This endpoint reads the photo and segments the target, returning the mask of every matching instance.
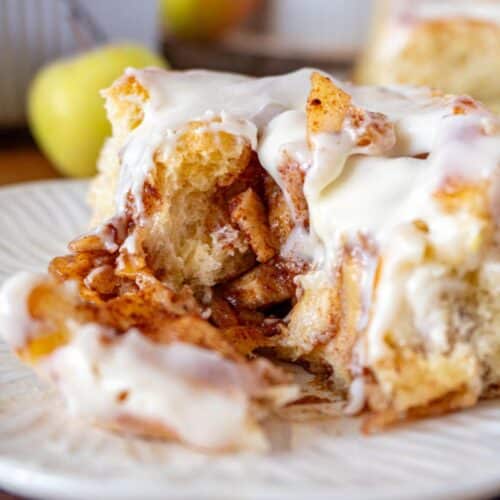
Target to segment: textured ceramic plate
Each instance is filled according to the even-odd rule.
[[[373,437],[361,436],[357,419],[342,419],[290,424],[269,423],[270,430],[277,449],[268,455],[206,456],[192,452],[178,445],[117,436],[67,418],[55,394],[39,383],[26,368],[22,367],[0,342],[0,486],[20,494],[41,498],[111,498],[122,499],[177,498],[328,498],[335,499],[358,498],[469,498],[486,497],[500,491],[500,402],[489,402],[469,411],[413,424]],[[65,243],[84,229],[88,215],[84,200],[86,183],[70,181],[52,181],[0,189],[0,275],[2,279],[18,269],[42,270],[51,257],[64,251]]]

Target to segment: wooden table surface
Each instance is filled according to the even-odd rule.
[[[2,493],[0,490],[0,500],[21,500],[20,497],[16,497],[12,495],[6,493]]]
[[[14,131],[4,131],[0,132],[0,185],[4,185],[22,182],[61,177],[50,163],[37,148],[27,132],[23,130],[16,130]]]

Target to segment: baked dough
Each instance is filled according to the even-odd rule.
[[[500,87],[497,82],[500,71],[500,2],[496,0],[379,0],[373,22],[372,35],[354,74],[355,82],[361,84],[396,84],[427,85],[449,93],[469,95],[481,101],[494,112],[500,113]]]
[[[237,75],[199,71],[129,70],[103,93],[114,133],[104,148],[90,193],[94,229],[69,244],[70,254],[53,260],[48,275],[21,274],[10,279],[2,289],[0,323],[6,339],[20,358],[56,385],[73,413],[121,431],[178,439],[201,449],[265,448],[266,440],[259,423],[272,412],[301,398],[301,390],[277,360],[297,363],[328,381],[331,398],[345,398],[347,413],[366,413],[365,430],[376,430],[394,422],[472,406],[482,397],[495,395],[500,381],[500,277],[499,224],[500,120],[474,100],[411,87],[358,87],[336,81],[323,73],[306,68],[287,75],[257,79]]]

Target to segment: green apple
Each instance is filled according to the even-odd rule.
[[[161,0],[160,9],[163,22],[173,34],[182,38],[199,39],[209,39],[217,37],[227,29],[240,23],[254,7],[258,4],[260,0]]]
[[[63,174],[79,177],[89,176],[95,173],[96,161],[104,139],[110,134],[110,126],[106,117],[100,90],[109,86],[127,67],[166,66],[165,60],[141,46],[133,44],[120,44],[104,46],[68,59],[58,60],[41,69],[31,84],[28,95],[28,118],[31,131],[40,148]]]

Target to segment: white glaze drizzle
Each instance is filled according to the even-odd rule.
[[[217,129],[240,134],[256,150],[262,165],[287,194],[280,172],[280,166],[292,159],[306,172],[304,191],[309,210],[311,232],[297,227],[282,251],[285,256],[294,253],[310,259],[317,268],[334,269],[338,244],[361,231],[370,235],[382,253],[393,256],[387,272],[401,260],[408,258],[403,250],[413,241],[409,237],[399,244],[400,225],[419,218],[428,221],[432,241],[445,253],[462,252],[464,244],[474,238],[474,220],[462,223],[441,213],[432,199],[432,193],[450,176],[472,181],[487,178],[498,167],[499,155],[498,120],[478,105],[465,115],[453,114],[454,107],[465,105],[459,98],[434,96],[430,90],[400,86],[378,87],[357,87],[335,81],[352,97],[354,104],[366,110],[369,120],[382,119],[369,113],[382,113],[394,127],[366,148],[356,146],[357,131],[347,119],[340,133],[314,135],[308,148],[305,105],[310,88],[311,69],[305,69],[283,76],[254,79],[236,75],[203,71],[171,72],[148,69],[143,71],[127,70],[127,77],[133,76],[148,90],[150,97],[144,108],[144,121],[132,134],[123,151],[123,171],[117,198],[123,200],[129,191],[140,195],[144,178],[152,164],[151,153],[161,140],[169,142],[191,121],[220,116],[220,121],[206,125]],[[382,289],[378,291],[377,305],[378,313],[372,322],[369,336],[376,345],[392,311],[397,310],[391,304],[400,291],[393,278],[394,292]],[[148,151],[147,163],[134,163],[139,156],[136,142],[140,144],[139,151]],[[424,159],[412,158],[422,154],[430,154]]]
[[[65,400],[71,414],[112,424],[129,419],[134,419],[146,428],[148,424],[159,425],[193,446],[209,449],[221,449],[249,444],[259,447],[265,444],[264,438],[251,426],[248,417],[249,396],[260,390],[258,377],[249,367],[226,360],[218,353],[180,342],[174,342],[167,345],[154,344],[138,331],[133,329],[117,337],[99,325],[90,323],[85,325],[70,324],[73,339],[37,364],[36,370],[42,377],[52,380],[58,387]]]
[[[310,214],[311,232],[298,227],[285,247],[284,252],[304,252],[318,269],[334,265],[338,242],[363,230],[371,236],[387,258],[385,269],[388,277],[377,291],[376,312],[367,331],[368,347],[362,356],[376,358],[384,353],[382,333],[390,322],[400,295],[401,283],[400,266],[419,258],[420,238],[406,223],[417,217],[429,223],[431,238],[447,237],[438,241],[441,251],[453,251],[462,240],[468,241],[457,228],[457,221],[447,219],[432,202],[432,193],[447,178],[454,175],[471,180],[486,179],[498,166],[500,153],[497,121],[483,109],[472,111],[470,115],[453,115],[452,111],[457,102],[454,97],[436,98],[428,90],[405,87],[365,88],[336,83],[352,96],[355,104],[371,112],[383,113],[394,126],[394,137],[387,136],[373,151],[357,148],[347,124],[340,133],[312,136],[312,152],[307,146],[305,105],[310,87],[311,70],[305,69],[287,75],[256,80],[242,76],[201,71],[174,72],[149,69],[141,71],[128,70],[126,76],[135,76],[151,95],[144,107],[144,120],[127,138],[121,156],[121,170],[117,196],[118,217],[125,209],[128,193],[132,194],[137,215],[142,213],[142,188],[153,165],[153,155],[159,147],[167,159],[176,139],[190,121],[206,121],[208,129],[225,131],[242,137],[256,150],[262,165],[284,189],[278,168],[290,157],[306,171],[305,192]],[[411,156],[430,152],[428,159],[416,159]],[[133,247],[133,241],[127,241],[127,247]]]
[[[37,274],[23,271],[16,274],[11,277],[4,282],[0,291],[0,333],[7,344],[14,350],[25,346],[33,326],[34,321],[29,312],[28,307],[28,299],[31,292],[36,286],[45,280],[44,274]]]
[[[454,107],[465,104],[456,97],[434,97],[430,90],[398,86],[367,88],[334,82],[351,95],[355,105],[367,110],[369,119],[377,119],[370,112],[382,113],[394,128],[366,149],[356,146],[357,131],[347,119],[340,133],[313,135],[310,149],[307,142],[305,105],[310,88],[311,69],[304,69],[287,75],[256,80],[234,75],[196,71],[182,73],[153,70],[129,71],[148,91],[151,97],[145,107],[144,124],[131,134],[147,149],[157,143],[148,136],[152,127],[169,140],[190,121],[206,117],[222,117],[214,126],[221,131],[228,122],[228,132],[241,134],[257,152],[262,165],[288,195],[280,174],[280,166],[291,159],[306,171],[304,190],[309,210],[311,232],[297,226],[282,251],[283,256],[294,254],[310,259],[316,267],[331,271],[336,264],[338,246],[361,231],[369,235],[384,255],[386,278],[377,291],[375,313],[368,329],[368,355],[373,360],[384,354],[383,333],[390,323],[400,300],[404,278],[400,269],[421,255],[421,236],[404,224],[417,219],[426,220],[430,229],[430,241],[446,256],[461,255],[480,229],[474,221],[443,215],[431,196],[447,178],[452,177],[475,181],[489,177],[498,166],[500,153],[497,120],[478,105],[466,115],[454,114]],[[144,179],[141,166],[133,168],[133,162],[123,164],[125,171],[117,197],[123,198],[129,190],[137,194]],[[134,141],[124,148],[124,157],[136,157]],[[365,271],[373,277],[373,263]],[[428,158],[418,159],[412,156],[428,154]],[[363,300],[369,302],[369,292]]]
[[[452,111],[457,102],[455,97],[433,97],[430,90],[398,86],[370,88],[335,82],[351,95],[355,104],[367,111],[368,120],[373,120],[371,112],[383,113],[394,126],[394,134],[390,130],[373,145],[363,148],[355,145],[357,130],[346,120],[339,134],[318,134],[311,137],[312,149],[307,146],[305,105],[310,88],[311,69],[304,69],[283,76],[254,79],[238,75],[202,71],[172,72],[150,69],[140,71],[128,69],[125,77],[134,76],[148,91],[150,99],[144,104],[144,121],[131,133],[123,149],[119,187],[116,193],[118,210],[124,210],[128,192],[133,193],[137,211],[141,212],[142,187],[153,165],[153,155],[157,148],[163,148],[162,155],[168,162],[168,153],[175,144],[175,139],[191,121],[207,121],[207,129],[223,130],[246,139],[257,152],[262,165],[285,191],[279,168],[291,159],[307,172],[304,189],[310,212],[311,226],[317,241],[323,244],[332,240],[335,229],[358,231],[362,229],[380,235],[402,220],[398,213],[410,213],[411,209],[401,210],[416,185],[431,189],[430,178],[437,182],[452,170],[474,178],[478,175],[473,159],[480,160],[486,175],[494,168],[494,141],[478,133],[484,122],[492,119],[485,110],[479,109],[470,116],[453,115]],[[428,160],[416,160],[411,156],[432,152]],[[341,214],[337,219],[331,213]]]

